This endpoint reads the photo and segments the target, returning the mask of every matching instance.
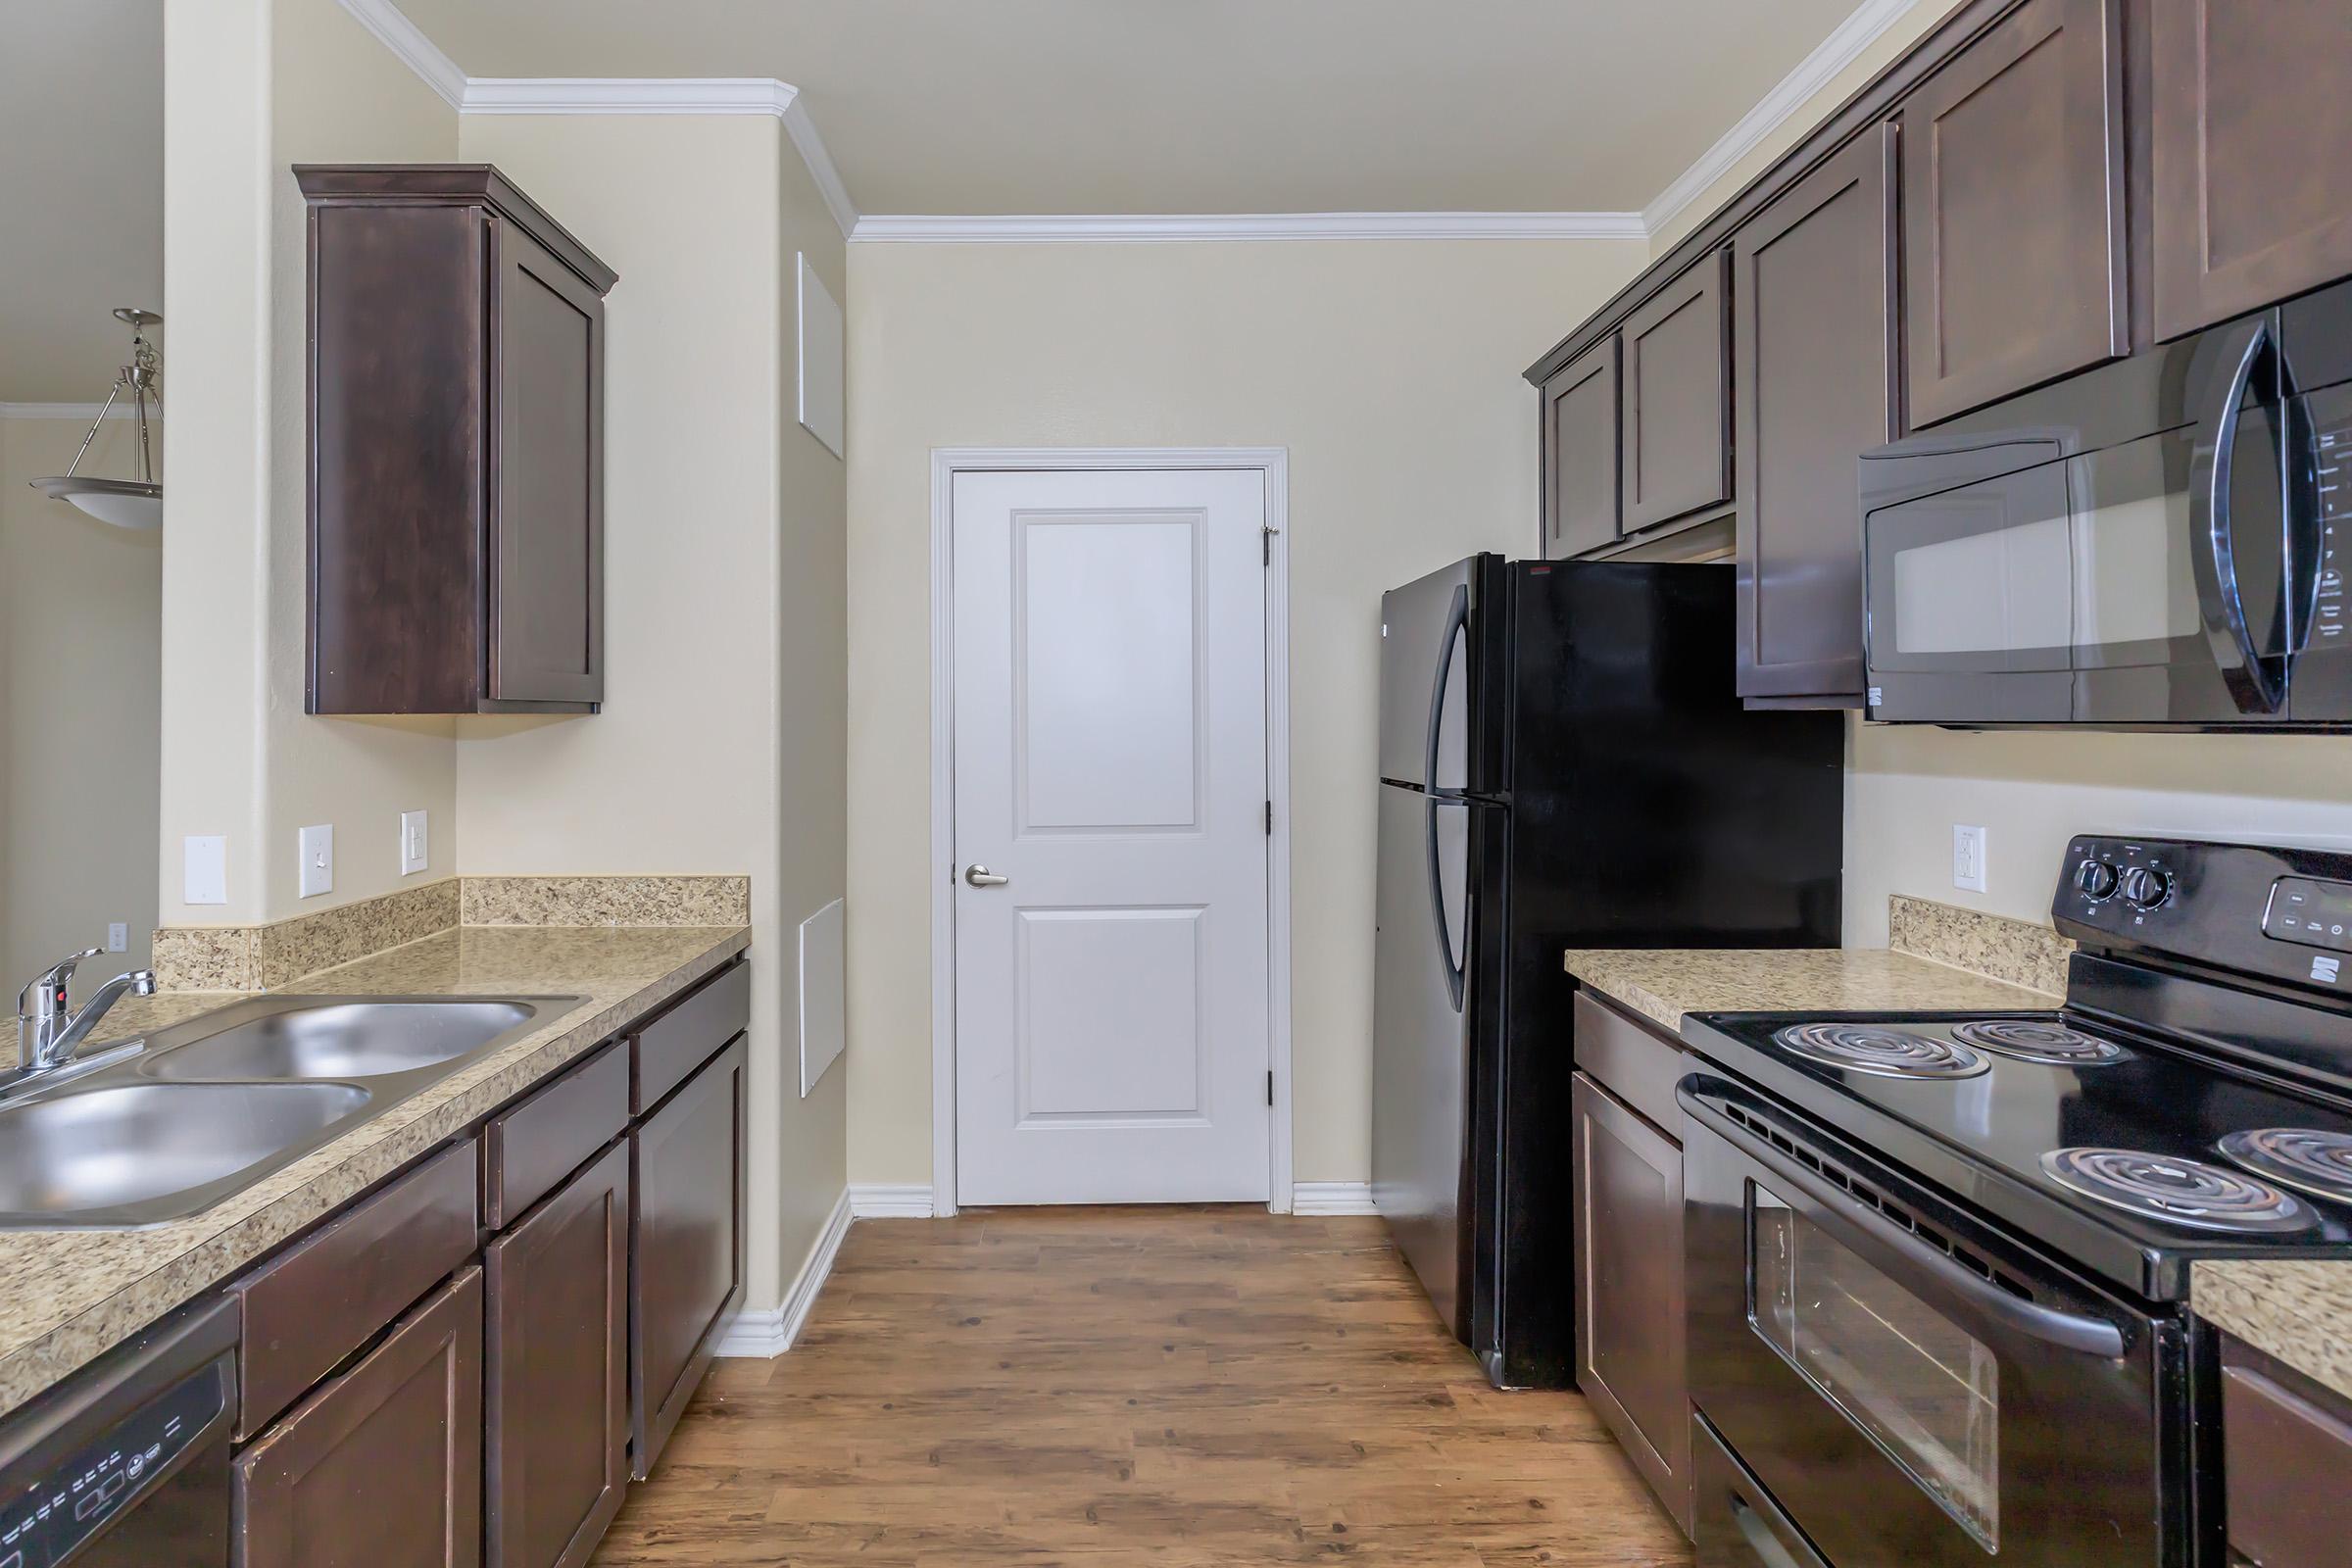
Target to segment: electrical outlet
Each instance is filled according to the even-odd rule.
[[[220,835],[189,835],[183,839],[183,905],[206,906],[226,904],[225,855],[226,837]]]
[[[331,824],[300,828],[298,836],[299,871],[299,897],[308,898],[329,893],[333,888],[333,830]]]
[[[425,871],[428,862],[427,811],[421,809],[400,813],[400,869],[403,876]]]
[[[111,922],[108,928],[107,949],[108,953],[123,953],[127,951],[127,922]]]
[[[1954,824],[1952,879],[1956,889],[1982,893],[1986,891],[1986,831],[1983,826]]]

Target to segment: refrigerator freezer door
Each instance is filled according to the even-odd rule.
[[[1467,1333],[1469,1247],[1463,1205],[1469,1062],[1467,1020],[1474,1014],[1465,982],[1474,914],[1467,890],[1472,811],[1490,809],[1384,784],[1380,790],[1375,993],[1375,1062],[1372,1184],[1376,1203],[1441,1314],[1459,1338]]]
[[[1473,576],[1481,558],[1472,558],[1390,592],[1382,599],[1380,777],[1436,791],[1460,791],[1469,787],[1469,723],[1471,622],[1477,608]]]

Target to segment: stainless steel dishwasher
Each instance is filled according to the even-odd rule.
[[[235,1388],[236,1305],[226,1299],[200,1302],[144,1331],[0,1422],[0,1568],[224,1568],[229,1559],[229,1439]]]

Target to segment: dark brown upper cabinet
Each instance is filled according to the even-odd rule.
[[[1910,424],[1926,425],[2128,351],[2119,0],[2029,0],[1959,52],[1910,94],[1900,113],[1903,225],[1902,270]]]
[[[1622,530],[1628,534],[1725,502],[1731,496],[1729,255],[1720,248],[1669,283],[1628,318],[1622,329]]]
[[[1547,559],[1573,556],[1613,543],[1619,537],[1619,340],[1613,335],[1551,376],[1540,389],[1543,509],[1541,554]]]
[[[2343,5],[2313,0],[2148,0],[2152,75],[2148,140],[2153,171],[2151,261],[2155,332],[2170,338],[2352,274],[2352,28]]]
[[[1737,231],[1733,244],[1737,364],[1738,691],[1744,698],[1861,707],[1864,690],[1864,604],[1856,455],[1894,434],[1897,352],[1893,311],[1895,131],[1882,124],[1843,148]]]
[[[309,710],[318,713],[445,713],[595,710],[603,696],[603,480],[604,302],[615,274],[491,166],[297,166],[309,209]]]

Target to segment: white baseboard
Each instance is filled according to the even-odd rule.
[[[806,1322],[829,1275],[853,1220],[852,1193],[845,1188],[796,1279],[778,1309],[740,1312],[722,1337],[715,1352],[717,1356],[769,1359],[791,1348]]]
[[[1371,1215],[1379,1212],[1374,1203],[1369,1184],[1365,1182],[1299,1182],[1295,1184],[1292,1211],[1296,1215]]]
[[[927,1184],[851,1184],[848,1195],[852,1212],[857,1218],[931,1218],[934,1214],[932,1188]]]

